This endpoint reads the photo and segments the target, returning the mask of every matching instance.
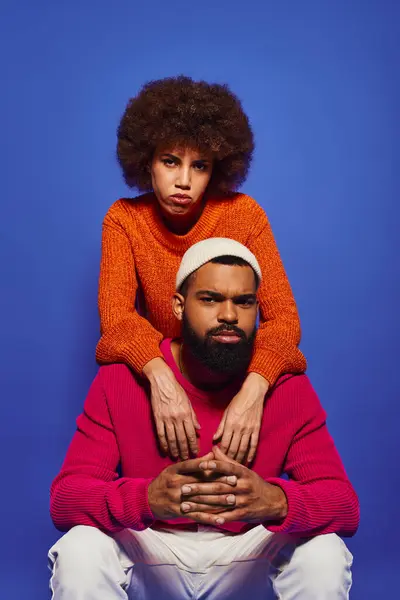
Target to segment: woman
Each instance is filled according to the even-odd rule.
[[[193,244],[208,237],[230,237],[246,245],[258,258],[263,274],[263,281],[259,289],[260,325],[256,338],[254,356],[246,379],[239,393],[232,399],[214,436],[215,441],[221,440],[221,449],[236,460],[251,462],[255,455],[266,392],[282,373],[305,371],[306,361],[298,348],[300,328],[296,305],[265,212],[251,197],[233,191],[246,179],[254,148],[252,131],[239,101],[226,86],[194,81],[186,76],[150,82],[129,103],[119,125],[117,154],[127,184],[147,193],[133,199],[120,199],[109,209],[103,224],[102,255],[99,288],[99,306],[102,336],[97,347],[98,363],[124,362],[135,372],[147,378],[151,387],[151,402],[161,449],[184,459],[198,452],[196,429],[200,428],[187,396],[164,361],[158,345],[163,337],[178,337],[179,329],[169,308],[174,288],[175,275],[184,252]]]

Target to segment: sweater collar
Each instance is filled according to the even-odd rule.
[[[172,354],[171,346],[172,338],[163,339],[160,348],[166,362],[173,372],[176,379],[187,393],[189,397],[195,397],[212,405],[221,407],[227,405],[238,392],[243,382],[237,379],[233,380],[230,384],[221,390],[210,392],[202,390],[196,387],[183,376],[178,367]]]
[[[184,252],[195,243],[203,239],[210,237],[215,229],[219,220],[224,212],[227,204],[232,202],[231,196],[208,198],[206,202],[202,213],[199,219],[191,229],[185,235],[178,235],[171,232],[163,222],[157,209],[157,201],[154,193],[149,193],[142,197],[142,205],[140,213],[146,226],[159,243],[178,253]]]

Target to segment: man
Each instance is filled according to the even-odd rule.
[[[182,340],[163,340],[162,353],[189,397],[201,426],[199,433],[200,457],[176,463],[160,452],[154,428],[147,385],[122,364],[101,367],[91,387],[60,474],[54,480],[51,492],[51,514],[56,527],[67,532],[48,553],[53,570],[51,585],[54,599],[79,600],[132,599],[136,600],[223,599],[241,600],[248,594],[255,600],[278,598],[285,599],[324,600],[350,597],[352,556],[339,536],[353,536],[359,521],[358,501],[325,424],[325,414],[306,375],[282,377],[267,396],[256,459],[246,467],[223,454],[211,440],[230,398],[239,390],[252,354],[257,314],[257,289],[262,275],[255,255],[236,241],[214,237],[195,245],[184,254],[177,278],[172,312],[182,323]]]

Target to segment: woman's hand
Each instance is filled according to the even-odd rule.
[[[255,373],[249,373],[239,393],[234,397],[225,411],[219,426],[212,440],[215,441],[222,437],[220,446],[223,453],[235,460],[242,463],[247,454],[247,463],[251,463],[255,456],[258,442],[265,396],[269,388],[269,382],[259,374]]]
[[[174,458],[180,457],[184,460],[189,459],[189,450],[192,455],[197,455],[198,449],[196,429],[201,429],[195,413],[185,392],[176,379],[172,371],[162,358],[155,358],[145,365],[143,372],[151,384],[151,403],[160,445],[163,451],[170,454]]]

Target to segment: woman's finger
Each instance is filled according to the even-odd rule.
[[[226,411],[225,411],[219,425],[217,430],[213,436],[213,441],[215,441],[219,439],[222,435],[224,430],[226,419]]]
[[[186,433],[184,426],[182,422],[179,422],[174,424],[175,431],[177,442],[179,449],[179,453],[183,461],[189,459],[189,451]]]
[[[259,432],[258,431],[253,433],[251,436],[250,445],[247,461],[248,465],[249,464],[254,460],[258,444],[259,438]]]
[[[239,448],[237,453],[236,460],[238,462],[243,463],[244,459],[248,451],[249,447],[250,439],[250,435],[248,434],[243,434],[241,439]]]
[[[172,457],[174,458],[178,458],[178,446],[176,438],[175,428],[173,424],[169,422],[165,423],[166,436],[168,444],[169,451]]]
[[[242,437],[242,434],[238,432],[234,432],[230,442],[229,448],[227,450],[226,455],[230,458],[234,460],[238,452]]]
[[[161,449],[164,453],[168,453],[168,445],[165,433],[165,427],[164,422],[159,419],[156,419],[156,428],[159,441]]]
[[[198,445],[196,431],[194,427],[196,425],[189,419],[183,421],[183,423],[188,442],[191,453],[196,456],[198,452]]]
[[[220,446],[221,449],[224,454],[227,454],[228,449],[230,445],[233,433],[232,429],[227,429],[226,424],[225,422],[225,425]]]

